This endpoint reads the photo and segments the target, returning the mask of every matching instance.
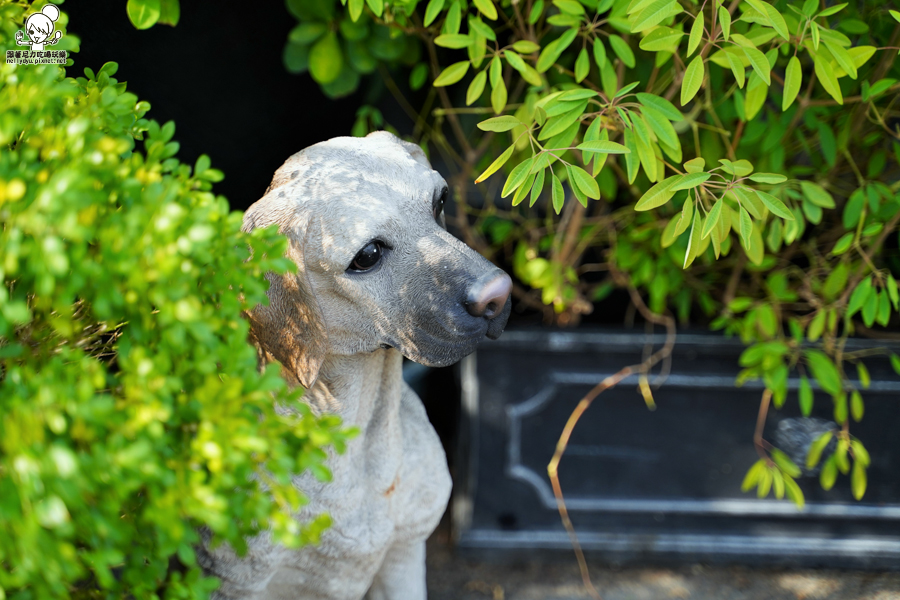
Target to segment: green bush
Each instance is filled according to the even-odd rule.
[[[875,335],[897,322],[900,294],[893,272],[900,272],[895,240],[900,217],[900,134],[898,120],[900,13],[886,0],[834,4],[821,0],[397,0],[376,8],[362,0],[341,0],[347,7],[334,21],[370,21],[419,40],[433,84],[420,110],[410,106],[386,67],[379,73],[416,124],[416,141],[440,153],[448,168],[458,217],[451,222],[469,244],[511,268],[519,282],[512,291],[518,300],[541,311],[546,322],[571,326],[619,287],[655,322],[697,322],[739,337],[747,344],[738,384],[750,378],[763,379],[762,423],[770,404],[780,408],[788,398],[789,376],[800,382],[797,398],[804,416],[813,410],[813,382],[833,400],[834,427],[809,454],[810,466],[824,459],[821,486],[831,488],[839,471],[850,476],[854,497],[864,496],[869,456],[850,423],[862,419],[869,378],[863,359],[887,350],[844,351],[848,335]],[[744,488],[804,502],[794,478],[800,469],[760,436],[755,440],[760,459],[748,475]],[[362,115],[354,133],[366,133],[371,112]],[[839,439],[834,454],[821,456],[831,437]],[[309,56],[309,69],[320,69],[319,56]],[[890,357],[900,373],[900,357]]]
[[[335,417],[316,417],[286,385],[274,364],[259,373],[254,349],[247,343],[248,325],[240,313],[265,300],[265,271],[286,272],[293,264],[282,258],[287,242],[272,229],[240,233],[242,215],[209,190],[222,176],[203,155],[192,168],[179,162],[172,122],[162,126],[143,117],[149,108],[114,78],[117,66],[110,62],[97,72],[85,68],[85,77],[66,78],[63,68],[51,65],[0,65],[0,430],[0,598],[205,598],[217,582],[201,575],[192,551],[201,525],[240,550],[244,538],[268,527],[286,545],[313,542],[328,523],[326,514],[302,526],[291,516],[305,501],[289,477],[308,469],[325,481],[330,475],[323,463],[326,445],[341,449],[347,436]],[[0,1],[0,48],[16,50],[14,35],[32,9],[24,3]],[[77,39],[67,34],[55,49],[77,50]],[[294,409],[288,416],[275,413],[275,403]],[[65,30],[65,14],[56,26]]]

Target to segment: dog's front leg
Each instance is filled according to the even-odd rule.
[[[425,540],[419,542],[407,543],[398,543],[391,547],[386,554],[382,564],[364,600],[425,600],[427,594],[426,589],[425,566]]]

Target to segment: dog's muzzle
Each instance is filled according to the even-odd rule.
[[[511,277],[504,272],[497,270],[484,274],[474,281],[469,288],[465,304],[466,310],[471,316],[484,318],[489,321],[488,329],[486,335],[491,339],[497,339],[501,334],[505,326],[511,311],[511,302],[510,295],[512,287]]]

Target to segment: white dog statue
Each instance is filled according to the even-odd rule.
[[[289,382],[308,388],[303,400],[319,413],[336,413],[361,431],[343,454],[328,458],[334,481],[324,485],[308,475],[297,476],[294,483],[311,498],[298,519],[328,512],[333,522],[318,545],[292,549],[277,546],[265,534],[249,540],[249,554],[240,558],[227,546],[200,548],[199,559],[205,570],[223,581],[215,596],[220,599],[425,600],[425,540],[436,527],[448,503],[451,481],[443,449],[420,400],[402,379],[402,357],[430,366],[448,366],[473,351],[481,340],[500,336],[510,313],[510,277],[445,231],[443,211],[448,189],[445,180],[430,165],[420,148],[383,131],[361,138],[338,138],[311,146],[288,159],[276,173],[268,192],[245,213],[245,230],[277,224],[290,241],[287,256],[297,264],[297,274],[270,275],[269,306],[258,306],[250,313],[251,335],[263,362],[278,360]]]

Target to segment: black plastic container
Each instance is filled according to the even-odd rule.
[[[758,380],[734,387],[742,342],[714,335],[678,334],[671,372],[654,394],[658,409],[649,411],[632,376],[600,395],[582,418],[572,436],[559,470],[568,508],[584,550],[615,562],[692,561],[900,569],[900,381],[885,356],[865,359],[873,381],[864,393],[866,413],[861,423],[851,423],[851,433],[862,439],[872,455],[868,489],[861,503],[852,499],[846,475],[828,492],[822,491],[815,473],[798,479],[808,504],[801,512],[788,500],[760,499],[739,490],[746,471],[758,459],[752,441],[763,386]],[[595,384],[625,366],[641,362],[648,341],[659,348],[665,336],[616,331],[578,332],[509,330],[497,341],[484,344],[461,364],[462,404],[456,486],[452,506],[455,540],[461,551],[503,558],[543,550],[572,550],[561,522],[546,470],[561,431],[575,405]],[[778,445],[796,441],[797,431],[817,424],[801,417],[796,398],[797,379],[789,381],[790,394],[783,409],[769,411],[764,437]],[[813,418],[830,420],[832,402],[828,395],[816,390]],[[851,339],[846,350],[885,344]]]

